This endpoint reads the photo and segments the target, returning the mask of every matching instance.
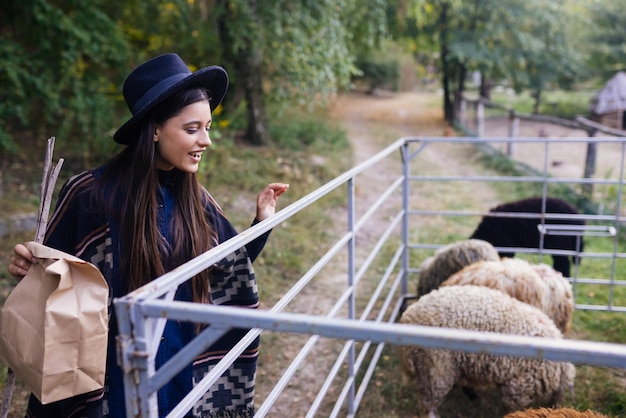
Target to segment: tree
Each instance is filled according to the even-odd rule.
[[[234,69],[234,84],[243,90],[247,106],[248,124],[246,140],[255,145],[269,142],[266,100],[314,105],[321,103],[340,88],[348,85],[352,74],[356,71],[354,64],[357,54],[365,48],[373,47],[385,32],[386,3],[382,0],[327,0],[294,2],[287,0],[264,1],[254,0],[218,0],[216,9],[224,56]]]
[[[440,67],[444,100],[444,116],[449,123],[455,123],[455,102],[465,91],[465,81],[471,70],[481,71],[483,84],[481,93],[488,96],[489,79],[510,80],[518,89],[531,88],[539,101],[542,90],[550,83],[572,82],[579,62],[572,44],[566,40],[565,24],[569,17],[559,9],[561,1],[537,0],[530,2],[519,0],[413,0],[409,5],[408,12],[422,31],[433,33],[439,47]]]
[[[88,154],[94,147],[99,148],[103,141],[91,141],[110,129],[109,124],[115,113],[115,103],[113,92],[118,89],[114,82],[119,79],[119,71],[129,55],[129,50],[115,22],[98,9],[99,0],[84,1],[10,0],[4,2],[0,22],[0,168],[4,168],[10,159],[15,159],[21,150],[28,151],[28,158],[32,159],[34,152],[45,147],[46,139],[51,136],[61,137],[64,141],[57,141],[59,148],[71,146]]]
[[[269,139],[267,110],[264,103],[263,80],[263,59],[264,33],[261,29],[263,25],[258,3],[256,0],[241,2],[226,0],[218,0],[218,4],[223,12],[222,18],[218,20],[219,33],[224,49],[224,56],[228,62],[232,63],[246,100],[247,126],[245,137],[251,144],[258,145],[267,144]]]
[[[0,19],[0,147],[3,156],[20,149],[14,135],[25,133],[47,137],[44,131],[60,136],[85,139],[109,137],[127,115],[120,91],[124,76],[134,67],[149,57],[166,52],[178,52],[193,69],[219,63],[228,69],[232,81],[229,99],[243,97],[248,107],[248,126],[246,138],[252,143],[268,142],[265,101],[317,104],[348,83],[355,70],[354,58],[362,49],[371,47],[385,34],[385,0],[264,1],[254,0],[128,0],[122,4],[97,0],[6,0]],[[88,155],[95,147],[112,146],[112,141],[77,141]]]
[[[83,138],[105,130],[113,112],[111,96],[114,86],[113,81],[118,78],[118,68],[123,66],[129,52],[116,24],[96,7],[98,2],[94,0],[88,4],[69,1],[30,0],[26,1],[12,1],[0,16],[0,79],[0,149],[11,152],[17,150],[15,139],[27,132],[47,137],[55,133],[79,136]]]
[[[623,31],[626,26],[626,9],[622,0],[605,0],[601,2],[597,1],[588,3],[588,10],[593,19],[590,26],[591,32],[591,46],[589,56],[589,63],[604,80],[608,79],[617,72],[626,70],[626,33]]]
[[[583,58],[579,51],[580,42],[568,31],[568,27],[573,25],[577,18],[574,14],[568,13],[569,9],[564,6],[564,1],[554,1],[550,0],[536,3],[527,7],[522,27],[524,36],[512,37],[511,49],[518,51],[518,58],[511,61],[507,67],[510,72],[516,90],[529,89],[535,101],[533,109],[533,113],[539,113],[542,95],[544,89],[553,87],[570,88],[583,72],[585,67]]]

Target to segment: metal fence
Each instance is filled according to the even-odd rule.
[[[577,299],[575,309],[602,310],[626,312],[626,281],[619,279],[615,273],[624,269],[626,254],[619,251],[624,247],[624,170],[625,140],[609,138],[550,139],[544,138],[489,139],[416,137],[400,139],[375,155],[246,231],[124,297],[114,301],[120,332],[118,351],[124,371],[127,410],[132,416],[157,417],[156,391],[229,329],[242,328],[251,330],[211,371],[167,417],[182,417],[228,367],[262,331],[299,335],[304,338],[302,347],[271,388],[264,388],[264,395],[255,416],[269,415],[300,369],[305,366],[316,346],[329,339],[341,345],[325,379],[316,390],[314,400],[307,405],[306,417],[318,416],[320,408],[331,406],[328,416],[354,416],[370,382],[385,345],[412,345],[568,361],[595,366],[626,368],[626,346],[617,344],[571,340],[566,345],[557,340],[395,324],[403,308],[414,296],[413,288],[421,261],[456,237],[468,236],[467,229],[489,211],[487,201],[473,209],[462,194],[447,195],[445,184],[463,183],[469,197],[477,188],[492,182],[506,188],[536,183],[541,195],[549,195],[555,187],[566,187],[575,191],[584,185],[593,187],[594,197],[599,197],[587,213],[579,215],[587,224],[586,228],[556,232],[544,228],[543,233],[565,233],[603,241],[598,246],[602,251],[581,253],[582,263],[598,263],[600,277],[584,277],[574,268],[571,279]],[[318,259],[271,308],[254,311],[229,307],[172,301],[177,287],[190,278],[261,235],[345,186],[345,232],[323,250]],[[525,170],[511,175],[471,174],[461,166],[446,166],[445,156],[453,152],[472,158],[484,154],[498,154],[498,147],[506,147],[514,141],[516,150],[538,145],[544,151],[530,161],[517,163]],[[596,144],[600,155],[606,150],[614,166],[589,178],[555,175],[551,146],[586,147],[591,140]],[[211,325],[160,369],[155,371],[154,358],[167,319],[187,321]],[[311,314],[297,305],[307,293],[315,297],[315,285],[330,273],[343,278],[334,300],[316,301],[325,310]],[[571,254],[548,249],[516,248],[517,253],[548,263],[550,254]],[[441,196],[428,199],[419,190],[425,182],[437,182],[441,187]],[[378,199],[362,203],[360,189],[376,186],[380,191]],[[422,236],[425,224],[441,233]],[[438,168],[429,167],[435,158],[445,158]],[[598,301],[592,295],[604,295]]]

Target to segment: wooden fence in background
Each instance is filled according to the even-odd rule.
[[[497,109],[507,113],[509,122],[508,129],[508,137],[513,138],[518,137],[520,121],[526,121],[553,124],[572,129],[585,131],[589,137],[594,137],[599,133],[619,137],[626,137],[626,131],[608,127],[581,116],[577,116],[574,120],[551,116],[520,113],[509,107],[492,102],[485,98],[471,99],[463,97],[459,103],[458,121],[465,131],[470,131],[467,127],[468,117],[468,108],[473,109],[475,132],[476,137],[484,137],[485,121],[485,108]],[[588,142],[583,178],[590,178],[594,175],[596,168],[597,142]],[[583,188],[583,194],[589,197],[593,195],[593,184],[585,184]],[[506,152],[509,157],[513,156],[514,142],[508,142]]]

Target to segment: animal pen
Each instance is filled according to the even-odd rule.
[[[626,282],[615,275],[626,267],[625,244],[624,172],[626,138],[513,138],[412,137],[399,139],[377,154],[281,210],[269,218],[128,295],[114,301],[120,332],[118,350],[125,376],[127,412],[137,417],[158,417],[156,390],[231,328],[251,329],[167,417],[183,417],[252,341],[263,332],[302,337],[300,350],[269,387],[259,388],[265,395],[256,397],[256,417],[271,416],[284,394],[313,356],[317,346],[324,341],[333,341],[339,349],[324,352],[325,361],[332,357],[327,372],[314,390],[314,400],[305,406],[304,416],[356,416],[385,345],[412,345],[572,362],[576,364],[626,369],[626,345],[576,340],[558,340],[396,324],[404,307],[413,301],[420,263],[438,249],[456,239],[464,239],[498,200],[470,202],[475,191],[487,185],[503,189],[532,185],[538,195],[547,196],[559,189],[576,197],[584,185],[598,200],[578,216],[587,222],[583,228],[539,228],[545,234],[572,234],[590,240],[600,240],[602,251],[583,251],[581,266],[591,262],[602,265],[600,278],[583,275],[577,266],[570,275],[577,310],[602,310],[626,313]],[[318,259],[271,308],[255,310],[173,301],[177,286],[267,231],[280,225],[288,230],[288,220],[332,194],[343,197],[339,211],[345,222],[345,230],[332,242],[324,244]],[[533,146],[533,162],[520,164],[508,175],[485,169],[485,175],[469,175],[462,166],[432,169],[430,161],[452,153],[470,158],[495,156],[514,141],[516,152]],[[553,149],[560,146],[586,148],[591,141],[597,145],[598,156],[609,155],[616,161],[613,167],[601,165],[602,171],[591,177],[555,173]],[[155,370],[154,359],[167,318],[209,325],[189,344],[159,370]],[[516,253],[552,265],[550,254],[565,252],[543,248],[515,248]],[[376,202],[362,202],[359,190],[373,186],[381,191]],[[437,182],[440,196],[426,199],[419,188],[428,182]],[[324,300],[314,289],[337,285],[333,300]],[[519,214],[515,216],[539,216],[542,225],[549,214]],[[397,169],[396,173],[383,173],[382,163]],[[464,194],[449,186],[463,184]]]

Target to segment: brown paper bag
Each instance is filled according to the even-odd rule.
[[[75,257],[31,241],[27,246],[39,262],[32,265],[27,274],[16,286],[7,299],[2,309],[0,336],[0,357],[14,371],[17,378],[22,381],[43,404],[49,403],[98,389],[103,387],[106,363],[108,320],[107,306],[108,302],[108,289],[106,281],[95,266]]]

